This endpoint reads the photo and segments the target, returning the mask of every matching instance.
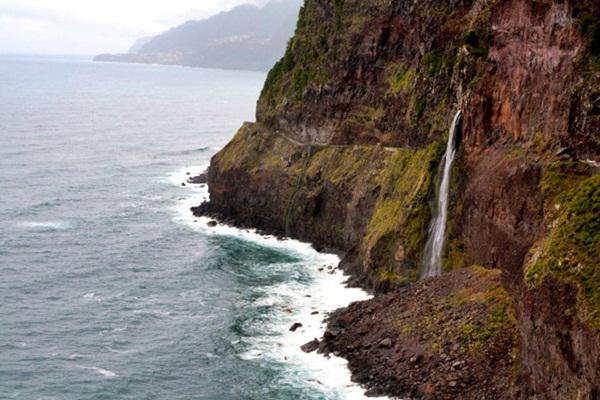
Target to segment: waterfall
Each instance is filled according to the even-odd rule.
[[[442,273],[442,253],[444,246],[448,212],[448,206],[449,192],[451,168],[456,155],[456,144],[457,138],[460,132],[461,111],[458,111],[454,118],[450,129],[446,152],[443,161],[443,169],[439,183],[439,187],[436,193],[434,215],[429,228],[429,235],[427,243],[425,247],[423,263],[423,270],[421,276],[423,278],[438,276]]]

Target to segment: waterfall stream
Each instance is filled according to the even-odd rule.
[[[456,155],[457,137],[460,131],[460,125],[462,113],[458,111],[454,118],[450,129],[446,152],[443,161],[443,169],[438,189],[436,193],[434,213],[429,229],[429,236],[425,248],[421,278],[433,277],[442,274],[442,252],[444,247],[447,221],[449,192],[451,169]]]

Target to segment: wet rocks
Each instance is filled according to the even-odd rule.
[[[315,339],[301,346],[301,350],[306,353],[310,353],[316,351],[319,347],[319,343],[320,343],[318,339]]]
[[[333,329],[329,329],[327,330],[326,330],[323,336],[326,339],[335,339],[339,334],[340,333],[339,330]]]
[[[188,178],[187,182],[191,184],[207,184],[208,182],[208,172],[204,172],[196,176]]]
[[[304,326],[302,325],[304,324],[296,322],[298,323],[294,323],[290,328],[289,331],[294,332],[295,332],[300,328]]]
[[[515,362],[510,355],[515,342],[515,328],[509,316],[496,315],[500,322],[492,327],[487,325],[490,311],[510,306],[503,301],[509,297],[501,288],[498,272],[475,269],[453,271],[437,278],[420,282],[362,303],[356,303],[331,315],[329,325],[318,350],[325,354],[337,354],[347,359],[355,380],[365,385],[370,393],[401,398],[470,399],[515,399],[512,370]],[[483,339],[475,333],[479,329],[485,329],[486,335]],[[488,299],[489,303],[477,302],[482,298]],[[476,381],[475,385],[461,384]],[[463,293],[470,293],[466,298]]]

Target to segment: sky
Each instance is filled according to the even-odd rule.
[[[268,0],[0,0],[0,53],[63,54],[95,55],[101,53],[126,53],[136,39],[157,34],[188,20],[205,18],[240,4],[249,4],[263,5]]]

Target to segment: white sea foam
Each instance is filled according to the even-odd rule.
[[[232,236],[257,243],[264,246],[288,251],[302,259],[301,266],[311,276],[311,283],[307,285],[292,281],[266,288],[264,296],[256,300],[256,305],[266,305],[274,307],[277,311],[277,317],[266,324],[262,323],[260,328],[266,334],[251,338],[250,349],[239,357],[246,359],[267,359],[289,365],[286,379],[291,386],[311,386],[333,398],[348,399],[366,399],[363,388],[352,382],[347,360],[337,357],[326,358],[316,352],[305,354],[300,347],[313,339],[322,337],[327,325],[323,321],[328,313],[357,301],[367,300],[371,297],[361,289],[347,287],[345,283],[348,278],[340,270],[326,268],[320,271],[325,266],[337,266],[340,260],[336,255],[316,252],[311,245],[294,240],[281,240],[273,236],[265,236],[253,230],[244,230],[219,224],[213,227],[209,226],[210,218],[192,216],[190,208],[209,200],[208,186],[204,185],[191,185],[185,184],[188,195],[179,200],[174,210],[176,220],[204,234]],[[193,176],[205,171],[207,166],[184,168],[168,177],[170,182],[181,187],[181,183],[186,181],[188,172]],[[289,330],[290,326],[298,321],[303,326],[294,333]]]
[[[112,378],[118,376],[113,372],[102,368],[96,367],[91,367],[90,369],[97,372],[103,376],[107,378]]]
[[[70,222],[66,221],[54,221],[36,222],[31,221],[27,222],[20,223],[20,226],[27,229],[32,229],[48,231],[62,231],[70,229],[74,225]]]
[[[95,293],[94,292],[91,292],[84,294],[83,297],[85,300],[98,302],[102,302],[103,300],[102,298]]]
[[[94,366],[90,367],[86,366],[77,365],[76,368],[79,368],[93,371],[101,375],[106,378],[113,378],[117,376],[117,374],[109,370]]]

